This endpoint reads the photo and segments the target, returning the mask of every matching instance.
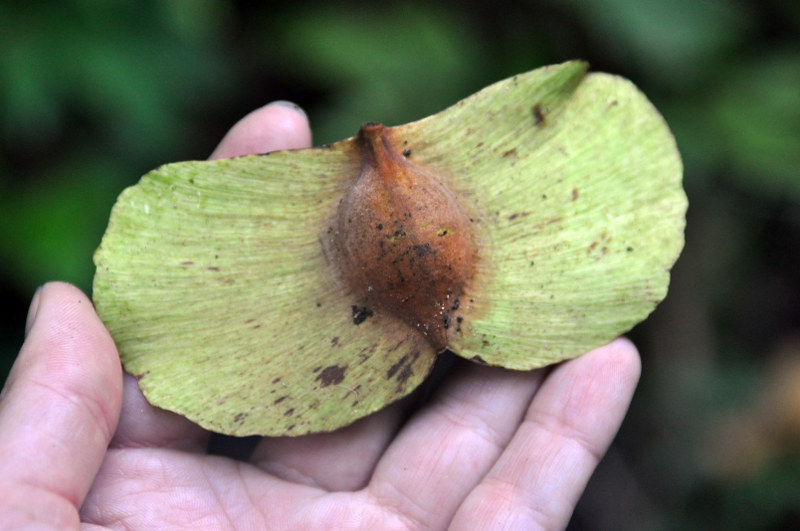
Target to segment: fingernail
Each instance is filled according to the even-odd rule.
[[[302,115],[307,119],[307,116],[304,110],[300,106],[293,102],[286,100],[277,100],[268,104],[268,106],[280,106],[284,107],[289,108]]]
[[[31,302],[27,316],[26,320],[25,331],[25,336],[27,336],[35,321],[38,311],[42,288],[40,285],[36,290]]]

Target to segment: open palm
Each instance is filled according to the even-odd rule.
[[[54,283],[44,286],[32,303],[26,340],[0,399],[0,528],[69,529],[93,524],[122,529],[444,529],[549,529],[565,527],[590,475],[616,432],[628,406],[639,375],[639,355],[630,343],[622,339],[547,371],[517,372],[460,362],[423,408],[413,411],[412,397],[337,432],[293,438],[261,438],[247,463],[207,453],[209,433],[179,416],[148,406],[132,377],[122,375],[114,344],[85,295],[70,285]],[[212,156],[223,157],[309,145],[310,134],[305,116],[289,105],[270,105],[251,113],[233,128]]]

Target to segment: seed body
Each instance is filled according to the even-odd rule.
[[[409,160],[397,146],[390,129],[371,123],[363,125],[356,140],[360,161],[359,174],[341,201],[334,221],[333,246],[336,262],[346,283],[367,306],[394,315],[420,331],[439,352],[447,347],[447,332],[456,316],[451,314],[459,308],[458,299],[472,274],[475,250],[467,216],[454,195],[436,176]]]

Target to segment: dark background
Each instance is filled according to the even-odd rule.
[[[0,296],[6,317],[0,321],[0,379],[4,378],[21,344],[25,314],[35,287],[50,279],[69,280],[89,292],[93,273],[91,256],[100,239],[116,195],[151,168],[168,161],[205,158],[230,126],[247,112],[274,99],[291,99],[307,109],[318,145],[353,135],[365,120],[397,125],[436,112],[490,83],[542,65],[581,57],[594,69],[627,76],[643,89],[671,124],[685,161],[685,184],[690,200],[686,248],[674,271],[670,295],[649,320],[630,333],[643,353],[643,379],[620,435],[591,482],[570,525],[575,529],[783,529],[800,526],[800,103],[800,2],[772,0],[620,0],[405,2],[321,2],[278,4],[200,0],[185,2],[67,0],[3,2],[0,8]]]

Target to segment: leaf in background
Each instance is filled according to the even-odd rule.
[[[234,68],[222,52],[220,27],[227,9],[224,2],[208,1],[193,3],[195,32],[205,36],[201,40],[187,31],[186,12],[178,8],[171,9],[155,4],[98,3],[87,0],[74,0],[48,4],[47,8],[30,8],[31,4],[9,4],[0,18],[0,77],[5,93],[0,100],[0,123],[5,137],[20,145],[37,144],[59,137],[71,112],[78,108],[84,117],[110,127],[102,141],[137,155],[151,153],[172,140],[185,137],[187,142],[192,138],[181,113],[190,105],[210,101],[230,84]]]
[[[739,3],[723,0],[709,0],[701,2],[690,0],[673,0],[669,2],[658,0],[640,0],[636,2],[625,0],[568,0],[567,4],[572,5],[576,15],[584,20],[587,27],[603,41],[608,55],[627,65],[633,64],[649,73],[651,78],[673,87],[685,87],[702,83],[707,70],[719,54],[730,51],[741,39],[751,21]]]
[[[100,315],[117,342],[123,362],[152,404],[177,412],[211,430],[231,434],[298,435],[342,427],[409,393],[425,378],[443,347],[478,362],[529,370],[575,356],[607,342],[647,316],[666,293],[670,269],[682,248],[686,198],[681,187],[681,162],[672,136],[656,110],[629,81],[602,73],[585,76],[585,63],[574,62],[536,70],[495,84],[434,116],[397,128],[365,125],[358,136],[326,147],[217,161],[170,164],[153,171],[119,197],[96,258],[94,298]],[[418,274],[406,292],[399,285]],[[430,300],[431,309],[419,308],[418,300]],[[447,241],[462,241],[451,253]]]
[[[47,168],[48,177],[32,176],[29,182],[14,188],[11,194],[5,186],[0,191],[0,209],[3,213],[3,221],[0,225],[0,254],[3,273],[24,287],[24,292],[31,293],[45,279],[56,279],[72,282],[86,290],[90,287],[93,271],[92,262],[88,258],[106,224],[108,204],[112,204],[118,191],[117,183],[124,179],[124,171],[118,161],[91,148],[80,152],[76,151]]]
[[[679,141],[687,168],[691,168],[692,179],[686,182],[693,192],[716,195],[719,176],[761,197],[776,198],[797,197],[800,192],[800,103],[800,55],[796,49],[773,49],[771,53],[738,58],[716,70],[703,91],[690,99],[675,101],[663,109]],[[737,208],[732,214],[740,218],[741,214]]]
[[[800,198],[800,89],[800,49],[775,50],[771,55],[761,55],[748,61],[743,68],[736,68],[729,72],[715,97],[710,103],[710,121],[717,129],[717,140],[724,148],[724,155],[732,167],[734,176],[751,189],[760,194],[784,197],[789,194]]]
[[[404,123],[420,115],[435,112],[464,94],[464,87],[479,86],[478,75],[485,61],[473,39],[469,38],[469,21],[450,13],[423,5],[405,4],[399,7],[363,6],[348,9],[339,5],[327,8],[318,6],[311,18],[306,9],[296,10],[272,22],[278,37],[271,33],[267,46],[273,48],[276,41],[282,44],[273,52],[277,62],[289,70],[292,77],[299,77],[324,87],[332,94],[333,101],[313,112],[315,137],[322,143],[329,143],[353,132],[360,124],[355,117],[368,116],[387,124]]]

